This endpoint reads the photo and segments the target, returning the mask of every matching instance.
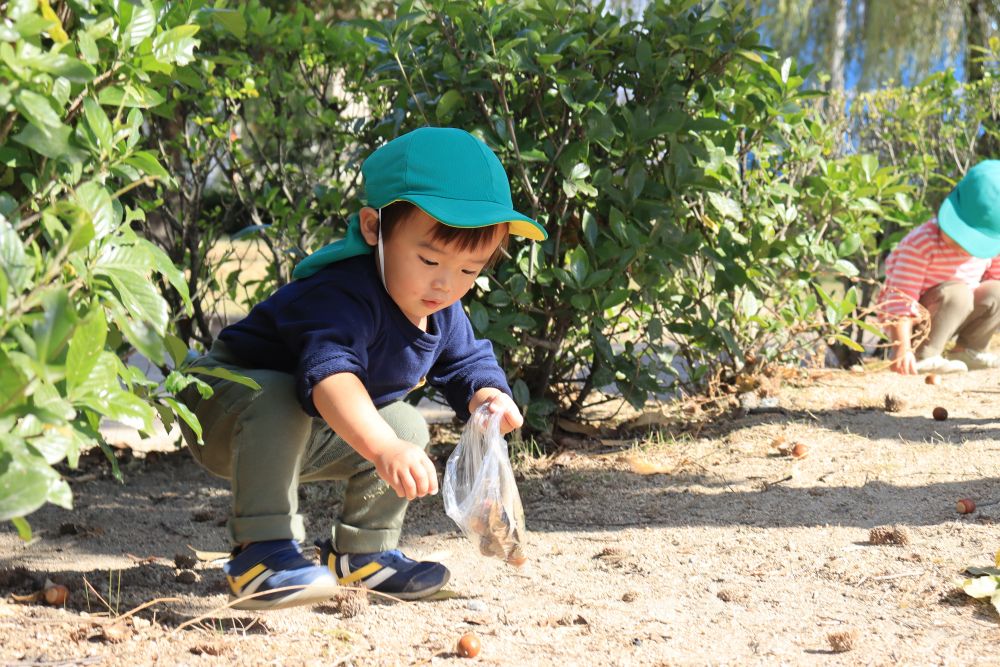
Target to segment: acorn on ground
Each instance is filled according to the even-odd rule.
[[[474,658],[480,653],[481,647],[480,641],[476,635],[471,633],[467,633],[460,638],[456,647],[456,652],[459,656],[467,658]]]
[[[47,581],[43,591],[43,596],[47,604],[54,606],[64,606],[69,596],[69,591],[67,587],[63,585],[50,582]]]
[[[941,378],[938,374],[930,373],[925,378],[925,383],[929,385],[941,385]]]
[[[969,498],[964,498],[957,501],[956,506],[956,511],[961,514],[969,514],[974,512],[976,508],[975,502]]]
[[[948,411],[943,407],[938,406],[933,409],[932,414],[933,418],[938,421],[945,421],[948,417]]]

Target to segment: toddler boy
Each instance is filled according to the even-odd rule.
[[[255,380],[261,389],[209,376],[215,394],[204,400],[190,387],[182,396],[202,424],[204,445],[187,429],[186,440],[196,459],[210,471],[231,481],[234,507],[228,525],[235,551],[224,568],[237,608],[260,609],[313,603],[330,597],[339,584],[359,585],[407,600],[430,596],[447,583],[450,573],[441,563],[413,561],[396,549],[408,502],[438,491],[437,472],[426,452],[430,439],[424,418],[403,398],[426,381],[440,390],[461,419],[485,404],[502,415],[505,434],[523,423],[489,342],[476,339],[460,301],[482,270],[498,259],[510,233],[541,241],[547,236],[540,224],[513,210],[508,179],[498,159],[485,144],[462,129],[422,128],[394,139],[375,151],[362,166],[368,205],[351,218],[346,237],[312,254],[295,268],[294,280],[254,307],[247,317],[223,330],[200,365],[223,367]],[[306,532],[296,504],[299,483],[335,479],[347,480],[343,506],[330,538],[318,540],[322,566],[305,559],[299,546]]]

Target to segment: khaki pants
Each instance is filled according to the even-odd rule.
[[[299,482],[327,480],[347,480],[342,512],[332,531],[336,550],[349,553],[366,553],[392,549],[397,545],[408,501],[400,498],[375,472],[374,465],[360,456],[321,419],[306,415],[297,399],[294,376],[274,370],[242,368],[220,340],[214,343],[209,354],[201,358],[195,365],[226,368],[256,381],[260,386],[259,391],[221,378],[201,376],[216,392],[208,399],[202,399],[194,386],[186,388],[179,397],[197,415],[203,431],[203,446],[187,425],[182,425],[185,439],[196,460],[209,471],[232,482],[233,508],[228,527],[234,544],[279,539],[305,540],[304,520],[297,510]],[[399,437],[425,448],[430,444],[427,424],[415,407],[403,402],[394,402],[378,411]]]
[[[1000,281],[990,280],[982,283],[974,289],[961,281],[949,281],[933,287],[921,296],[920,301],[929,311],[931,319],[930,334],[916,351],[917,359],[923,359],[940,355],[952,337],[957,335],[957,345],[974,350],[986,350],[994,333],[1000,328]]]

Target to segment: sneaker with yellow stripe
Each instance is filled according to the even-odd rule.
[[[238,601],[231,605],[235,609],[257,610],[275,609],[321,602],[331,598],[338,590],[337,582],[327,569],[305,558],[298,543],[293,540],[272,540],[252,543],[235,551],[230,561],[223,567],[231,591],[230,599]]]
[[[337,578],[341,586],[359,586],[404,600],[414,600],[427,597],[439,591],[449,580],[450,572],[443,564],[427,561],[414,561],[397,550],[393,550],[362,554],[339,553],[334,550],[331,539],[315,542],[320,551],[320,559]]]

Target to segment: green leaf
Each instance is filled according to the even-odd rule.
[[[688,131],[695,132],[707,132],[726,131],[730,129],[731,125],[726,121],[719,118],[706,116],[694,119],[685,126]]]
[[[161,93],[144,85],[133,82],[126,87],[118,86],[110,86],[101,90],[98,96],[98,101],[103,105],[115,107],[122,106],[128,108],[150,108],[158,106],[164,103],[165,99]]]
[[[878,169],[878,157],[872,154],[864,154],[860,156],[861,167],[867,182],[871,182],[872,179],[875,173]]]
[[[177,267],[163,249],[148,241],[142,240],[143,244],[151,255],[153,259],[153,263],[155,268],[179,294],[186,308],[189,312],[192,307],[187,280],[183,271]]]
[[[169,318],[168,307],[166,302],[146,276],[139,272],[112,267],[95,267],[95,274],[101,274],[107,276],[111,281],[122,304],[132,319],[139,320],[151,326],[156,333],[162,336],[165,332]]]
[[[51,131],[64,127],[58,113],[49,98],[29,90],[22,90],[14,95],[14,104],[24,118],[47,134]]]
[[[204,375],[216,377],[240,384],[249,388],[255,391],[261,388],[259,384],[251,378],[234,372],[228,369],[221,367],[209,367],[195,366],[184,369],[186,373]]]
[[[113,139],[113,129],[111,123],[100,104],[91,97],[86,97],[83,104],[85,118],[90,129],[97,141],[100,148],[107,153],[111,152],[114,144]]]
[[[20,59],[20,64],[42,72],[65,78],[76,83],[87,83],[94,79],[96,74],[94,69],[88,64],[78,59],[62,53],[40,53],[32,56],[22,55]]]
[[[48,466],[42,458],[28,454],[22,440],[13,436],[7,435],[0,437],[0,445],[5,445],[0,451],[0,521],[26,516],[48,501],[55,502],[67,508],[71,508],[71,496],[68,486],[54,469]]]
[[[100,239],[118,229],[119,221],[112,202],[111,195],[105,188],[96,182],[90,181],[77,188],[76,193],[77,202],[90,216],[94,226],[95,238]]]
[[[755,52],[744,49],[736,49],[735,53],[746,59],[759,64],[763,64],[764,62],[763,58]]]
[[[6,219],[0,219],[0,271],[5,275],[11,290],[16,294],[21,292],[25,287],[33,272],[33,266],[29,260],[22,242],[14,227]]]
[[[100,53],[95,39],[86,31],[76,32],[77,43],[80,53],[86,62],[93,65],[97,63],[100,59]]]
[[[180,367],[187,357],[188,351],[187,345],[178,337],[173,334],[167,334],[164,339],[165,346],[173,362],[175,367]]]
[[[166,404],[170,406],[174,413],[188,425],[198,438],[198,444],[204,444],[202,438],[202,429],[197,417],[187,406],[173,398],[169,397],[162,398]]]
[[[113,320],[124,337],[129,342],[142,354],[155,364],[161,365],[165,362],[163,341],[162,336],[146,323],[130,316],[116,298],[107,301],[105,305],[109,308]]]
[[[160,164],[152,152],[144,151],[137,151],[126,159],[125,163],[135,167],[146,174],[160,178],[168,182],[171,180],[169,172]]]
[[[13,140],[25,146],[39,154],[51,159],[62,159],[68,162],[79,162],[82,158],[81,152],[70,147],[69,141],[72,131],[68,126],[61,125],[57,128],[50,128],[43,130],[32,124],[26,124],[20,133],[14,136]]]
[[[860,352],[865,352],[864,348],[858,343],[849,337],[843,334],[835,334],[834,337],[836,340],[852,350]]]
[[[712,205],[723,217],[738,221],[743,221],[743,213],[739,204],[731,198],[721,193],[715,192],[710,192],[706,195]]]
[[[977,598],[992,597],[1000,588],[1000,583],[996,577],[992,576],[980,576],[970,579],[966,579],[963,584],[963,590],[972,597]]]
[[[583,212],[582,221],[582,229],[586,240],[591,247],[595,247],[597,243],[598,233],[598,227],[596,218],[590,210]]]
[[[468,306],[470,320],[475,330],[480,333],[485,332],[489,326],[489,315],[485,307],[477,301],[471,301]]]
[[[90,367],[89,371],[84,375],[75,374],[73,383],[69,389],[68,396],[75,404],[86,405],[103,414],[105,407],[105,398],[110,390],[117,390],[119,386],[118,369],[120,363],[115,354],[107,350],[85,342],[87,349],[80,352],[81,355],[91,353],[95,356],[93,363],[80,360],[81,366],[88,363]]]
[[[66,371],[67,385],[70,392],[85,381],[93,370],[99,356],[104,349],[108,331],[105,315],[100,308],[95,308],[76,330],[71,338],[66,363]]]
[[[148,434],[152,433],[155,419],[155,411],[151,405],[137,396],[126,391],[109,391],[106,398],[106,411],[105,416],[141,430]]]
[[[517,379],[511,386],[514,400],[517,405],[523,409],[530,403],[530,392],[526,383],[522,379]]]
[[[156,27],[156,12],[147,1],[137,6],[133,5],[130,19],[127,19],[127,23],[121,37],[123,46],[130,48],[136,46],[148,37],[152,35]]]
[[[455,89],[450,89],[442,95],[437,105],[435,112],[438,121],[444,123],[450,122],[455,112],[460,106],[464,106],[464,99],[461,93]]]
[[[153,41],[153,55],[159,61],[167,64],[186,65],[194,59],[193,51],[200,44],[199,40],[194,39],[193,35],[197,33],[200,28],[196,25],[189,24],[176,27],[159,34]]]
[[[205,7],[201,9],[199,13],[210,17],[212,21],[237,38],[242,41],[246,38],[247,24],[246,19],[240,11],[234,9],[212,8]]]
[[[32,531],[30,525],[27,520],[21,517],[13,517],[11,520],[15,527],[20,538],[25,542],[29,542],[32,537]]]
[[[644,189],[647,178],[645,167],[641,161],[636,161],[630,167],[627,173],[626,180],[626,187],[630,195],[633,200],[638,199]]]
[[[841,258],[836,261],[834,265],[834,270],[838,273],[849,277],[853,277],[859,275],[860,271],[853,263],[846,259]]]
[[[583,247],[576,247],[568,253],[568,270],[578,284],[582,284],[590,270],[590,264],[587,252]]]
[[[32,333],[35,343],[35,354],[38,361],[47,364],[61,353],[75,324],[76,316],[69,303],[69,295],[65,288],[60,287],[48,290],[42,297],[42,317],[36,320],[32,327]]]

